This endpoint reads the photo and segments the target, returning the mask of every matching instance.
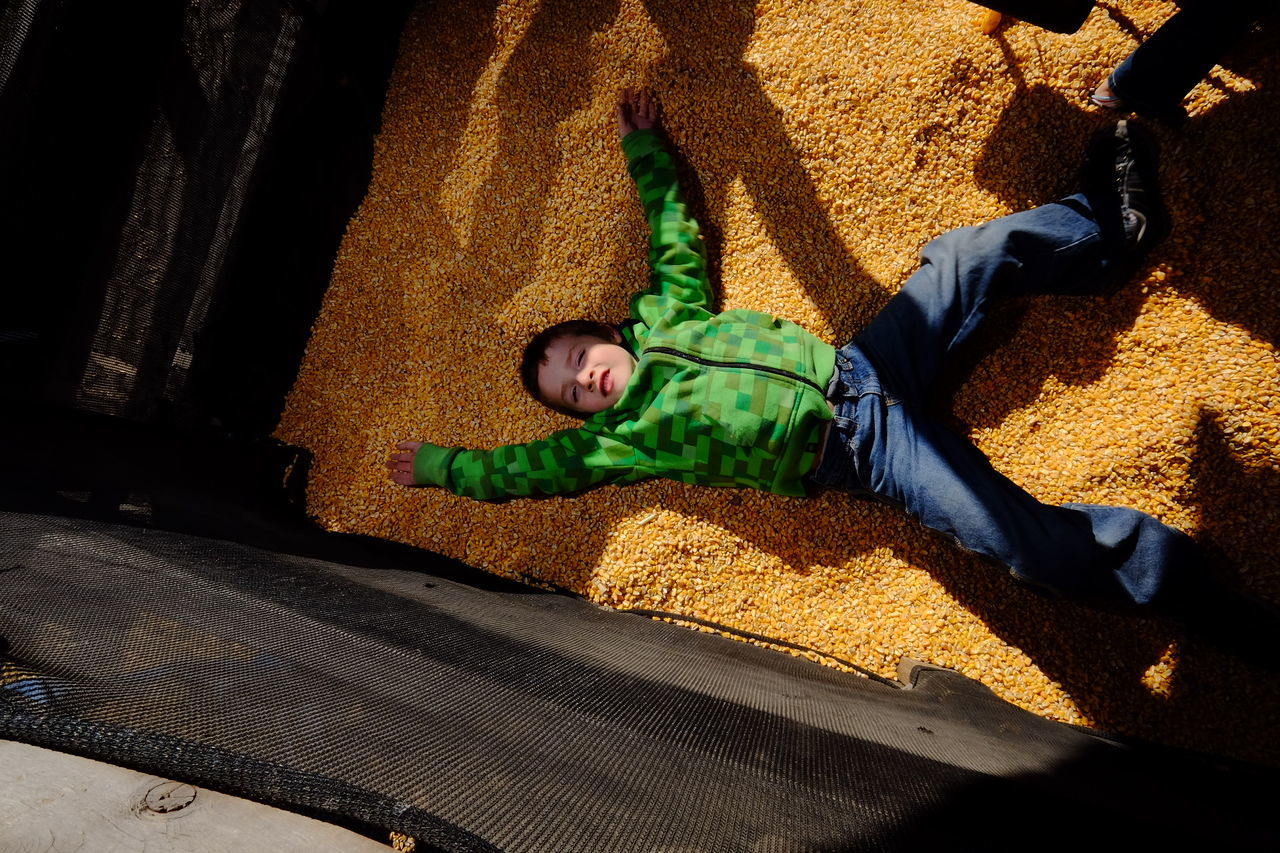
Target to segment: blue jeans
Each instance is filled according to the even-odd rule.
[[[1015,577],[1052,594],[1099,604],[1148,604],[1173,577],[1199,569],[1197,546],[1184,534],[1134,509],[1080,504],[1053,506],[1041,503],[997,471],[976,447],[932,417],[927,404],[947,356],[977,328],[991,300],[1029,293],[1087,294],[1106,290],[1120,247],[1105,235],[1085,197],[1079,195],[979,226],[958,229],[933,240],[922,252],[922,266],[855,341],[837,351],[837,370],[829,396],[836,414],[819,467],[809,476],[818,485],[841,488],[901,507],[926,526],[953,538],[960,546],[1006,565]]]
[[[1263,16],[1269,6],[1274,9],[1274,0],[1183,0],[1181,9],[1145,41],[1112,72],[1109,81],[1112,91],[1138,113],[1176,122],[1184,116],[1180,103],[1238,39],[1248,32],[1254,21]]]

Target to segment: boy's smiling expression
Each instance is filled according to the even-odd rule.
[[[546,349],[546,360],[538,368],[538,387],[544,399],[557,405],[586,414],[594,414],[610,407],[620,398],[631,377],[636,362],[629,352],[618,343],[605,341],[589,335],[569,335],[556,340]]]

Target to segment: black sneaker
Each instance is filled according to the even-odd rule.
[[[1148,251],[1167,237],[1170,229],[1169,216],[1160,198],[1155,142],[1146,131],[1126,120],[1119,120],[1112,135],[1113,143],[1114,182],[1119,201],[1124,233],[1129,246],[1141,252]]]
[[[1104,233],[1120,253],[1135,259],[1163,240],[1169,231],[1169,218],[1160,199],[1154,141],[1142,128],[1127,120],[1120,120],[1114,127],[1099,131],[1091,139],[1082,176],[1085,191],[1094,206]]]

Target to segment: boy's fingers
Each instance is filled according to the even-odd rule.
[[[656,121],[656,106],[647,89],[642,89],[635,92],[632,104],[632,109],[635,117],[651,125]]]
[[[401,441],[396,444],[397,449],[405,452],[391,453],[384,466],[391,471],[390,479],[399,485],[410,486],[416,485],[412,469],[412,463],[418,449],[423,446],[423,442],[417,441]]]
[[[412,472],[413,466],[414,454],[410,453],[394,453],[389,456],[385,463],[385,467],[391,470],[405,472]]]

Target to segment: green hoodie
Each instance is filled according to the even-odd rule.
[[[624,484],[655,476],[701,485],[750,487],[785,495],[805,495],[803,477],[813,465],[823,424],[832,417],[824,392],[834,372],[835,349],[792,322],[745,309],[714,313],[697,222],[687,214],[671,156],[653,129],[629,133],[622,143],[650,225],[650,286],[631,300],[631,323],[621,333],[639,362],[615,405],[592,416],[578,428],[559,431],[541,440],[483,451],[424,444],[412,461],[415,483],[447,487],[457,494],[484,500],[543,494],[567,494],[605,483]]]

